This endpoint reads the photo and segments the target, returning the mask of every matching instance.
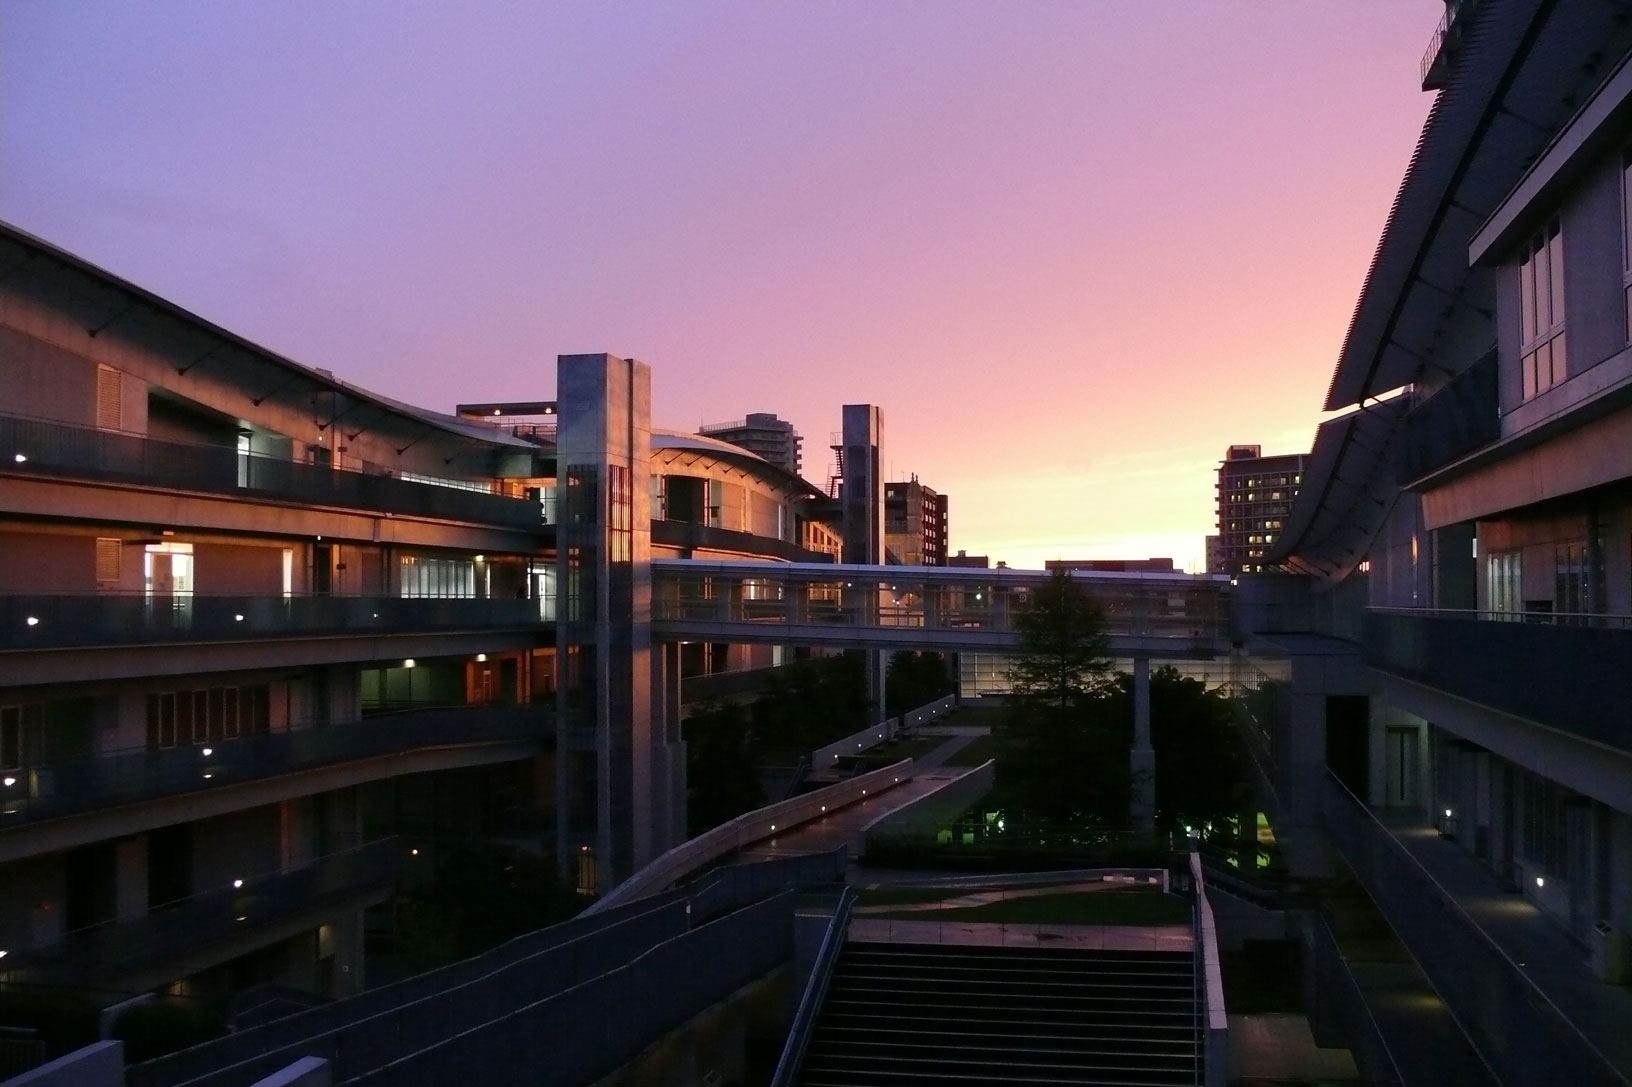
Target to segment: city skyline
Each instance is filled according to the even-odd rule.
[[[917,476],[951,499],[949,546],[1030,567],[1050,558],[1167,556],[1196,569],[1213,522],[1212,481],[1226,446],[1254,442],[1270,453],[1307,451],[1318,403],[1385,214],[1431,98],[1417,88],[1415,64],[1434,22],[1433,7],[1402,2],[1344,9],[1015,7],[761,9],[745,6],[460,11],[396,5],[387,24],[368,6],[14,5],[0,29],[0,216],[260,343],[386,395],[433,407],[552,395],[548,363],[558,352],[613,350],[654,364],[654,421],[685,429],[765,410],[792,421],[806,439],[805,475],[820,481],[841,403],[867,401],[883,407],[887,476]]]

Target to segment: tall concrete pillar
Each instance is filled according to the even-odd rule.
[[[882,411],[875,405],[853,404],[842,407],[843,489],[841,500],[841,519],[844,564],[881,565],[885,562],[884,538],[885,518],[882,445],[883,433]],[[873,702],[875,720],[884,718],[885,655],[879,650],[866,652],[866,689],[869,700]],[[878,585],[858,585],[854,598],[845,600],[847,605],[860,604],[855,621],[875,625],[878,620]]]
[[[1148,657],[1136,657],[1133,662],[1134,739],[1130,753],[1130,768],[1132,784],[1131,816],[1135,830],[1141,833],[1151,833],[1154,829],[1155,797],[1154,780],[1155,760],[1151,737],[1150,704],[1150,662]]]
[[[667,783],[653,778],[671,773],[673,761],[663,729],[654,728],[652,706],[650,519],[650,370],[644,363],[607,354],[560,355],[557,366],[559,517],[557,548],[558,604],[557,850],[564,876],[588,890],[604,891],[677,840]]]

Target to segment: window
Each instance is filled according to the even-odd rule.
[[[1517,618],[1523,607],[1522,598],[1521,558],[1519,550],[1491,552],[1487,558],[1487,609],[1498,618]]]
[[[626,466],[613,465],[608,468],[608,561],[614,563],[626,563],[632,561],[632,511],[631,470]]]
[[[1523,806],[1523,846],[1525,855],[1543,870],[1562,879],[1569,876],[1569,838],[1567,820],[1569,794],[1547,780],[1526,773],[1522,776],[1521,798]]]
[[[1592,610],[1588,594],[1588,560],[1585,540],[1556,544],[1555,551],[1555,586],[1554,613],[1563,616],[1561,622],[1581,622],[1581,617]]]
[[[119,582],[121,575],[121,541],[117,538],[97,538],[95,545],[95,577],[98,582]]]
[[[270,687],[266,684],[238,687],[220,687],[149,694],[147,698],[147,726],[148,746],[155,749],[220,742],[268,732],[270,728]]]
[[[474,598],[476,594],[476,572],[474,559],[415,556],[401,556],[400,596],[407,598]]]
[[[0,707],[0,771],[15,771],[42,763],[43,720],[42,707],[38,704],[25,706],[14,705]]]
[[[1522,397],[1526,400],[1562,381],[1565,375],[1566,351],[1564,320],[1562,241],[1559,224],[1555,221],[1526,244],[1520,267],[1521,322],[1521,365]]]
[[[1628,342],[1632,344],[1632,151],[1628,151],[1623,160],[1623,184],[1622,188],[1623,218],[1623,279],[1626,308],[1626,330]]]
[[[119,430],[123,429],[122,407],[123,398],[122,373],[114,368],[99,364],[97,374],[96,397],[96,426],[102,429]]]

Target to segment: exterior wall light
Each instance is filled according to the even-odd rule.
[[[236,889],[241,889],[244,881],[240,878],[233,880],[233,887]]]
[[[1446,818],[1453,818],[1453,810],[1448,807],[1444,809],[1444,814]]]
[[[18,453],[14,455],[14,461],[19,464],[26,463],[27,459],[28,459],[26,455],[22,453]]]
[[[1544,877],[1538,875],[1535,879],[1536,884],[1539,889],[1545,886]]]
[[[0,780],[0,782],[7,788],[13,787],[16,783],[17,779],[13,776],[9,775]]]
[[[239,622],[244,621],[244,615],[240,613],[234,613],[234,621]]]
[[[478,653],[474,659],[479,663],[486,662],[488,658],[486,653]]]
[[[205,757],[210,757],[213,753],[213,748],[209,747],[203,747],[200,753]]]
[[[416,661],[411,658],[404,660],[403,667],[410,670],[416,666]]]
[[[39,619],[34,616],[28,616],[25,621],[27,626],[32,627],[39,625]]]

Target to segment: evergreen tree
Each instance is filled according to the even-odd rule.
[[[1002,729],[1003,747],[999,787],[1005,795],[1030,814],[1052,822],[1114,828],[1126,825],[1129,795],[1126,733],[1109,713],[1109,645],[1101,607],[1088,590],[1066,572],[1059,570],[1033,594],[1030,606],[1015,619],[1020,645],[1009,666],[1013,692]]]

